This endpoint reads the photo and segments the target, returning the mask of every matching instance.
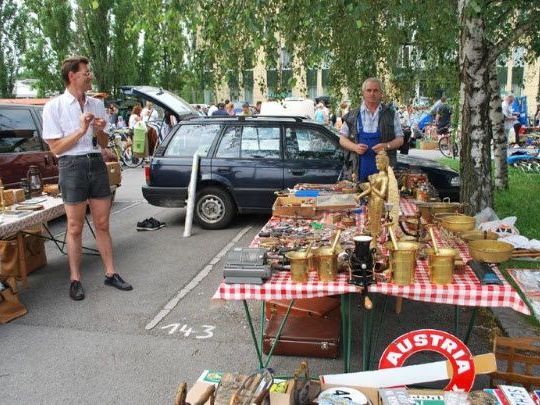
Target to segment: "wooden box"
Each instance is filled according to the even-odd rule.
[[[10,190],[4,190],[3,192],[3,196],[4,204],[6,207],[12,205],[16,202],[15,198],[16,198],[15,194],[12,189],[8,189]]]
[[[438,143],[437,141],[433,141],[429,140],[431,141],[420,141],[420,149],[425,150],[434,150],[438,149]]]
[[[23,202],[25,199],[25,194],[23,189],[14,189],[11,191],[13,191],[15,199],[15,202],[18,203]]]
[[[106,162],[107,170],[109,178],[109,184],[112,185],[120,185],[121,183],[121,168],[119,162]]]
[[[291,217],[297,217],[312,218],[316,216],[316,209],[315,202],[313,198],[285,197],[277,197],[277,198],[272,207],[272,213],[274,216]]]

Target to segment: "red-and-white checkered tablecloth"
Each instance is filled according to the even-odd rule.
[[[403,286],[392,283],[379,282],[369,287],[370,293],[380,293],[420,301],[464,306],[485,307],[508,307],[516,311],[529,315],[530,311],[517,292],[505,279],[497,269],[493,269],[502,281],[503,285],[482,285],[470,267],[465,266],[464,274],[454,274],[453,283],[448,285],[440,285],[432,284],[429,279],[427,260],[418,260],[415,272],[415,283]],[[319,282],[316,271],[311,271],[307,283],[295,283],[290,280],[289,272],[276,272],[271,279],[262,285],[236,284],[226,284],[222,282],[212,299],[235,300],[245,300],[299,299],[319,297],[340,294],[361,292],[361,288],[347,282],[348,274],[339,274],[337,280],[333,282]],[[411,200],[402,199],[401,206],[402,213],[413,212],[405,215],[413,215],[417,208]],[[466,243],[456,243],[454,247],[459,250],[462,259],[465,263],[471,259]]]

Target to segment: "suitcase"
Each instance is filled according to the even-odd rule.
[[[273,354],[291,356],[313,357],[324,358],[335,358],[339,357],[340,351],[340,331],[341,317],[340,308],[336,308],[327,315],[327,317],[319,318],[308,316],[301,317],[289,316],[282,331],[279,341],[274,350]],[[277,332],[284,316],[279,314],[273,314],[268,322],[263,339],[263,353],[268,354],[274,341]]]
[[[340,297],[321,297],[319,298],[299,299],[295,300],[290,312],[290,316],[304,317],[307,316],[318,318],[322,318],[332,311],[340,306]],[[271,300],[266,302],[265,313],[265,317],[267,321],[270,319],[273,314],[285,315],[291,300]]]

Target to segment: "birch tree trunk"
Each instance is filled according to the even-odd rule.
[[[469,0],[459,0],[459,13],[461,25],[461,31],[459,55],[460,69],[460,80],[464,87],[464,96],[462,108],[462,146],[460,158],[461,176],[461,190],[460,197],[461,201],[468,204],[466,209],[469,214],[475,214],[484,208],[493,206],[493,186],[491,176],[491,161],[489,127],[490,91],[489,72],[487,62],[489,55],[489,48],[484,38],[485,25],[482,18],[468,10]]]
[[[507,153],[507,141],[504,134],[504,123],[501,98],[499,94],[500,86],[497,76],[496,63],[490,63],[489,67],[491,100],[490,98],[490,119],[491,123],[493,147],[494,165],[494,184],[496,188],[503,189],[508,189],[508,176]]]

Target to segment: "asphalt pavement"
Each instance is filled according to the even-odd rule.
[[[172,404],[178,383],[185,381],[192,384],[204,369],[250,373],[258,366],[241,302],[216,302],[211,299],[222,278],[223,257],[233,246],[247,246],[269,217],[264,215],[239,216],[227,230],[207,231],[194,226],[192,237],[183,238],[185,210],[154,207],[144,201],[140,189],[144,181],[143,169],[137,168],[123,171],[123,185],[117,192],[111,217],[111,227],[117,272],[134,285],[134,291],[124,292],[103,285],[104,277],[100,257],[83,256],[83,283],[86,299],[77,303],[70,299],[67,259],[50,241],[46,243],[48,266],[28,276],[29,286],[21,289],[20,298],[29,311],[27,315],[0,327],[0,381],[2,404],[55,404],[66,403],[89,404]],[[386,302],[387,311],[383,317],[384,297],[374,297],[375,324],[378,335],[372,361],[376,367],[377,357],[390,342],[404,332],[427,327],[454,332],[454,307],[406,301],[399,315],[394,312],[395,300],[390,297]],[[489,311],[481,311],[468,346],[475,355],[490,351],[492,334],[501,332]],[[353,370],[359,370],[361,362],[361,330],[363,311],[354,304],[353,353]],[[343,372],[342,360],[308,359],[312,375]],[[277,356],[269,365],[279,374],[291,374],[302,358]],[[165,228],[151,232],[136,232],[136,222],[152,216],[168,224]],[[472,310],[459,308],[459,335],[463,336]],[[65,229],[65,219],[59,219],[50,224],[54,234],[61,237]],[[415,355],[410,363],[439,360],[438,355]],[[85,229],[84,244],[95,248],[91,234]],[[258,322],[260,304],[253,302],[249,306]],[[488,386],[487,377],[477,379],[477,387]]]

